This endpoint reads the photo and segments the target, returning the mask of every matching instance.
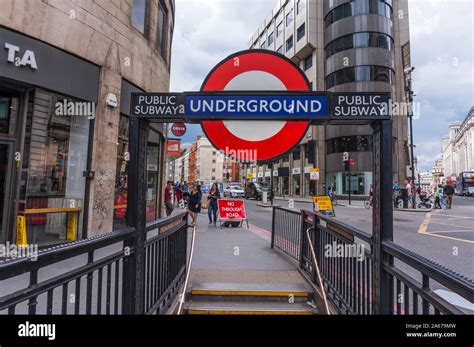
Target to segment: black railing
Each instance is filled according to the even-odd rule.
[[[277,248],[284,252],[298,261],[300,257],[301,239],[301,215],[299,212],[278,207],[273,207],[272,223],[271,248]]]
[[[73,242],[43,250],[38,253],[37,258],[17,258],[0,261],[0,313],[17,314],[120,314],[161,313],[169,304],[171,300],[177,293],[177,287],[185,274],[186,260],[187,212],[155,222],[147,226],[147,238],[144,249],[138,249],[135,245],[136,232],[132,227],[84,240]],[[143,268],[148,280],[145,284],[146,291],[143,297],[146,301],[144,312],[138,312],[129,303],[133,299],[126,294],[132,292],[126,287],[135,284],[137,277],[131,266],[138,252],[144,252],[147,261]]]
[[[274,208],[274,219],[280,223],[274,223],[272,230],[272,239],[278,237],[279,245],[284,245],[295,240],[301,240],[299,251],[286,252],[295,259],[299,260],[301,268],[315,285],[319,286],[311,257],[308,241],[302,236],[309,230],[327,296],[332,305],[340,314],[375,314],[374,302],[376,295],[374,282],[376,278],[385,278],[389,284],[389,300],[385,304],[384,311],[393,314],[463,314],[462,310],[450,303],[434,292],[431,285],[435,283],[441,288],[445,288],[472,302],[474,301],[474,282],[408,250],[390,241],[383,241],[381,252],[384,260],[380,273],[376,273],[372,235],[327,216],[309,211],[297,212],[280,208]],[[293,228],[282,232],[282,227]],[[283,219],[284,226],[279,225]]]

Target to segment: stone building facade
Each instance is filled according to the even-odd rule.
[[[154,92],[169,90],[171,49],[175,14],[174,0],[86,0],[82,1],[56,0],[35,1],[15,0],[2,0],[0,15],[0,106],[2,130],[0,134],[0,154],[2,169],[2,207],[0,241],[14,240],[17,215],[25,214],[28,239],[41,244],[64,242],[67,216],[69,212],[28,214],[36,209],[63,211],[72,206],[79,209],[78,218],[77,239],[108,232],[125,224],[127,191],[128,119],[130,112],[130,93],[139,91]],[[147,216],[151,219],[160,217],[164,176],[164,154],[166,130],[160,125],[154,127],[149,139]],[[74,106],[88,106],[94,113],[80,114]],[[72,113],[58,115],[59,104]]]
[[[406,69],[410,68],[409,17],[407,0],[277,0],[274,8],[249,41],[248,46],[253,49],[266,49],[281,53],[298,65],[305,73],[313,90],[336,92],[390,92],[394,102],[405,102]],[[350,186],[352,195],[368,196],[372,177],[372,130],[370,125],[329,125],[311,127],[299,146],[289,155],[274,163],[272,173],[270,164],[257,167],[247,167],[242,177],[269,183],[272,174],[276,195],[307,197],[316,193],[323,193],[328,185],[334,184],[338,195],[347,195]],[[406,177],[407,167],[409,162],[407,112],[402,112],[393,117],[393,178],[402,182]],[[342,156],[346,150],[355,161],[350,173],[344,171]],[[310,180],[309,170],[314,166],[320,168],[320,179],[316,186]]]

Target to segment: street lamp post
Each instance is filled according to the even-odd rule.
[[[405,70],[405,74],[406,80],[405,90],[408,95],[408,101],[409,103],[408,108],[408,112],[407,116],[409,117],[410,139],[410,151],[411,161],[410,166],[411,164],[412,190],[412,208],[416,210],[416,190],[414,186],[415,184],[415,176],[414,153],[414,147],[413,124],[413,110],[412,106],[413,98],[414,94],[412,90],[412,85],[411,72],[416,68],[412,67]]]

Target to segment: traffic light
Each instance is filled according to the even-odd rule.
[[[315,153],[316,141],[312,140],[311,140],[307,142],[307,146],[306,146],[308,162],[310,164],[314,164],[315,162]]]

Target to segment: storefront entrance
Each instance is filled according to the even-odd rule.
[[[13,163],[13,143],[6,142],[0,140],[0,243],[5,243],[6,241],[9,228],[8,226],[9,222],[10,210],[11,205],[9,202],[11,193],[10,189],[12,181],[12,175],[11,175]]]
[[[15,146],[18,141],[17,137],[20,117],[20,97],[21,93],[14,90],[7,89],[0,84],[0,243],[4,244],[7,241],[11,240],[12,236],[13,217],[15,206],[14,201],[15,187]]]

